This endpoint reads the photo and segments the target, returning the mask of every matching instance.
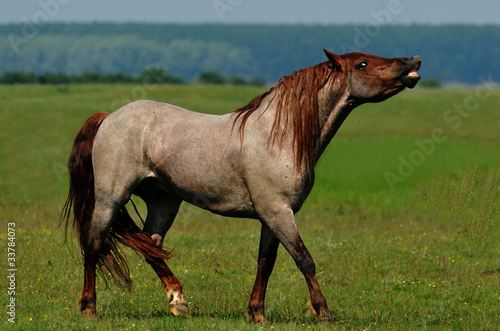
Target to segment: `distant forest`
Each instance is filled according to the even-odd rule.
[[[201,73],[212,72],[227,77],[241,77],[246,80],[256,79],[274,82],[282,76],[290,74],[294,71],[326,60],[322,48],[341,54],[347,51],[360,51],[388,57],[395,57],[420,55],[423,61],[421,72],[424,78],[434,78],[446,83],[455,82],[474,84],[480,83],[482,78],[495,81],[500,81],[500,25],[475,26],[463,25],[428,26],[424,25],[397,26],[357,25],[236,25],[210,24],[196,25],[91,23],[87,24],[46,24],[42,26],[28,24],[0,25],[0,75],[13,72],[77,75],[85,73],[116,74],[139,76],[148,68],[155,68],[186,81],[195,80]]]

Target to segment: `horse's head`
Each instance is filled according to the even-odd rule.
[[[415,87],[421,76],[417,72],[421,65],[421,60],[419,56],[414,56],[410,58],[396,58],[390,59],[362,53],[350,53],[340,56],[324,50],[329,60],[329,66],[338,70],[345,74],[347,78],[347,88],[349,89],[350,99],[359,104],[367,102],[377,102],[382,101],[396,94],[401,91],[406,87],[411,88]]]

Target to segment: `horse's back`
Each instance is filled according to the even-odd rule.
[[[97,147],[102,141],[108,144],[113,141],[114,149],[118,146],[123,145],[134,147],[140,143],[146,148],[155,146],[145,146],[156,142],[161,143],[163,140],[172,142],[171,136],[179,137],[179,133],[188,138],[201,135],[204,132],[211,132],[220,120],[220,116],[209,115],[190,111],[174,105],[147,100],[139,100],[128,104],[109,115],[103,123],[96,138]]]

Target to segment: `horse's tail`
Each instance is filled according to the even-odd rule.
[[[68,162],[68,167],[70,178],[70,182],[69,193],[63,209],[62,220],[66,220],[66,229],[67,231],[72,209],[74,218],[73,223],[79,238],[81,248],[83,253],[87,242],[90,224],[94,209],[95,202],[94,187],[94,177],[92,159],[92,152],[94,140],[102,121],[110,114],[101,112],[93,115],[87,120],[76,136]]]
[[[68,166],[70,181],[69,193],[63,208],[61,222],[65,222],[66,234],[70,221],[72,209],[73,212],[73,224],[77,232],[82,253],[85,256],[89,238],[89,232],[95,205],[94,176],[92,158],[92,151],[95,137],[102,122],[110,113],[99,112],[88,118],[76,137],[69,157]],[[101,243],[101,247],[97,261],[98,268],[105,281],[110,277],[119,285],[128,286],[132,284],[127,263],[116,246],[117,241],[130,247],[136,251],[148,257],[166,259],[170,257],[169,253],[157,246],[155,241],[138,227],[128,213],[124,206],[119,211],[106,235]]]

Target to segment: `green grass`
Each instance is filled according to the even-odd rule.
[[[500,154],[500,90],[489,90],[478,99],[475,90],[416,90],[404,92],[383,103],[366,105],[355,109],[318,163],[316,185],[297,218],[299,230],[317,265],[318,277],[331,308],[338,316],[334,325],[319,325],[306,313],[308,296],[306,284],[292,260],[282,248],[269,285],[266,306],[269,323],[263,329],[294,330],[321,329],[470,329],[495,330],[500,324]],[[247,323],[245,312],[255,275],[259,225],[256,221],[223,218],[184,204],[166,240],[165,248],[174,248],[174,257],[169,263],[183,284],[191,315],[188,319],[170,316],[165,295],[154,273],[140,258],[125,247],[135,284],[131,292],[98,281],[98,320],[83,320],[76,306],[83,281],[83,270],[74,233],[69,235],[68,244],[64,244],[64,229],[57,228],[59,214],[67,192],[68,182],[65,164],[75,135],[87,117],[98,111],[111,111],[136,98],[154,99],[209,113],[221,113],[236,110],[264,90],[249,87],[169,86],[148,87],[121,85],[73,85],[66,88],[47,86],[0,86],[0,217],[3,225],[0,236],[2,270],[7,274],[8,222],[16,223],[16,328],[20,330],[68,329],[131,330],[185,329],[256,330],[262,327]],[[415,162],[410,161],[421,149],[419,143],[430,141],[437,129],[443,138]],[[477,100],[477,109],[451,114],[455,107]],[[0,303],[5,308],[9,299],[8,284],[4,283]],[[400,174],[402,159],[409,163],[413,170]],[[0,328],[13,327],[3,312]],[[394,184],[387,181],[387,172],[401,178]],[[137,201],[140,210],[144,215],[144,205]]]

